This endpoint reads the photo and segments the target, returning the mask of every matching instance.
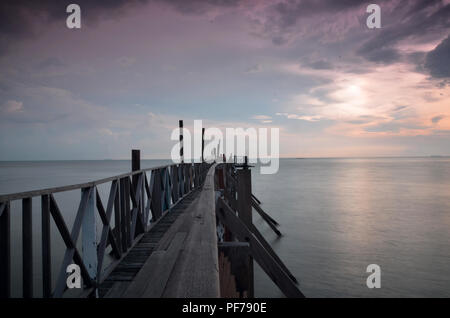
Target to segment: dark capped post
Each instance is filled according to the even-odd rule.
[[[132,149],[132,171],[136,171],[140,170],[140,150],[134,149]],[[138,177],[137,175],[133,175],[132,180],[133,185],[133,189],[136,191],[138,181]]]
[[[201,157],[201,161],[204,162],[204,140],[205,128],[202,128],[202,150]]]
[[[183,143],[183,120],[179,120],[179,128],[180,132],[179,133],[180,151],[180,157],[181,163],[184,163]]]

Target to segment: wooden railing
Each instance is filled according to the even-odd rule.
[[[224,264],[221,275],[221,285],[222,297],[254,297],[253,270],[253,259],[257,262],[265,272],[287,297],[303,298],[304,296],[297,286],[297,280],[278,256],[253,223],[252,210],[256,210],[277,235],[281,237],[281,232],[277,229],[278,223],[261,208],[261,203],[252,193],[250,165],[248,167],[246,159],[243,164],[237,164],[235,159],[235,163],[224,163],[217,165],[215,178],[217,191],[216,214],[219,226],[222,230],[219,241],[220,263]],[[235,286],[235,290],[225,287],[230,285]]]
[[[116,176],[82,184],[4,195],[0,195],[0,298],[11,297],[11,218],[11,201],[22,201],[22,258],[23,276],[22,289],[23,297],[33,297],[33,278],[35,273],[33,266],[32,199],[36,198],[41,200],[42,292],[43,297],[62,297],[66,290],[67,266],[73,263],[79,265],[84,285],[80,296],[95,295],[96,287],[100,284],[141,237],[151,228],[153,223],[158,220],[185,196],[203,183],[210,164],[206,163],[183,163],[138,170]],[[73,225],[70,231],[53,194],[80,189],[81,197]],[[62,263],[54,284],[52,274],[51,219],[52,217],[66,247]],[[108,199],[105,205],[99,194],[98,185],[110,184]],[[105,267],[105,252],[110,245],[114,261]],[[98,213],[101,227],[100,240],[96,239],[96,212]],[[82,252],[76,245],[82,231]]]

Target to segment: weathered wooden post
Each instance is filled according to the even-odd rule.
[[[22,200],[22,233],[23,237],[22,241],[23,247],[23,269],[22,267],[23,275],[23,298],[33,298],[33,253],[32,246],[33,248],[32,231],[32,198],[30,197]]]
[[[10,289],[11,281],[10,277],[11,269],[11,265],[10,240],[10,202],[5,202],[0,205],[0,298],[10,298]]]
[[[184,156],[184,151],[183,146],[184,148],[183,141],[183,120],[179,120],[179,128],[180,132],[179,132],[180,152],[180,161],[181,159],[180,167],[178,175],[179,175],[179,182],[180,188],[179,192],[181,198],[186,192],[185,187],[186,187],[185,183],[186,181],[185,177]]]
[[[152,195],[152,209],[154,218],[152,221],[154,222],[160,218],[162,214],[162,182],[161,169],[155,169],[157,170],[152,170],[152,174],[154,174],[154,185]]]
[[[51,297],[52,284],[51,265],[51,244],[50,211],[50,204],[49,195],[42,195],[41,200],[42,222],[42,230],[41,228],[42,236],[42,282],[43,297],[47,298]]]
[[[251,198],[252,200],[251,171],[248,165],[248,159],[246,155],[242,168],[237,170],[237,192],[238,196],[237,203],[237,209],[239,217],[248,228],[251,229],[253,225],[252,220],[252,211]],[[249,258],[248,280],[249,286],[248,297],[254,297],[254,284],[253,263],[253,259],[250,255]]]
[[[122,249],[123,252],[127,251],[131,245],[130,238],[130,197],[130,190],[129,185],[130,187],[129,176],[120,179],[120,211],[121,227]]]
[[[184,159],[183,142],[183,120],[179,120],[179,133],[180,151],[180,157],[181,163],[184,163]]]
[[[136,149],[132,149],[132,172],[140,170],[140,150]],[[137,192],[138,180],[139,176],[137,175],[133,175],[132,178],[132,183],[133,189],[135,193]]]
[[[136,203],[139,205],[137,213],[138,213],[137,222],[136,235],[145,231],[145,225],[138,221],[140,220],[144,210],[144,200],[141,199],[141,201]],[[136,149],[132,149],[132,171],[137,171],[141,170],[141,161],[140,150]],[[142,198],[144,191],[144,182],[142,182],[141,189],[138,189],[139,175],[137,174],[132,176],[132,184],[135,195],[139,190],[141,193],[141,198]],[[132,237],[131,240],[134,240],[134,237]]]
[[[202,164],[204,161],[204,140],[205,128],[202,128],[202,147],[201,160]]]
[[[136,171],[140,170],[140,150],[136,149],[132,149],[132,171]],[[135,186],[137,181],[137,177],[135,174],[133,177],[133,183]]]

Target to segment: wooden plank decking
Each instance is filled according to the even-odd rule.
[[[198,196],[200,190],[194,190],[184,198],[161,218],[140,240],[129,252],[99,287],[99,297],[127,297],[123,294],[155,250],[159,244],[164,235],[181,214],[183,214],[186,210],[195,200]]]
[[[214,166],[209,171],[202,188],[196,190],[182,202],[181,206],[166,214],[154,228],[149,231],[129,253],[100,287],[100,296],[107,297],[139,298],[172,297],[219,297],[220,293],[215,209],[214,176]]]

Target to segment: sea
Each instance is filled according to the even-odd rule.
[[[314,158],[280,159],[279,172],[269,175],[261,174],[258,165],[252,168],[252,191],[262,203],[262,208],[278,222],[282,236],[278,238],[254,210],[254,223],[297,279],[300,290],[308,297],[450,297],[450,157],[412,157],[405,158]],[[87,182],[128,172],[132,162],[125,160],[99,160],[95,161],[40,161],[0,162],[0,194],[5,194]],[[11,218],[12,226],[12,295],[19,297],[22,278],[21,251],[21,202],[13,202]],[[40,203],[37,197],[33,202],[35,295],[39,297],[41,264],[40,253]],[[259,266],[255,264],[255,297],[283,297],[282,293]],[[69,227],[73,221],[77,210],[80,194],[79,190],[54,195]],[[54,223],[52,229],[52,249],[54,276],[55,280],[65,248]],[[372,272],[367,272],[371,263],[379,266],[380,288],[369,288],[367,281]],[[147,168],[168,164],[170,160],[141,160],[141,168]],[[107,202],[108,184],[98,187],[103,202]]]

